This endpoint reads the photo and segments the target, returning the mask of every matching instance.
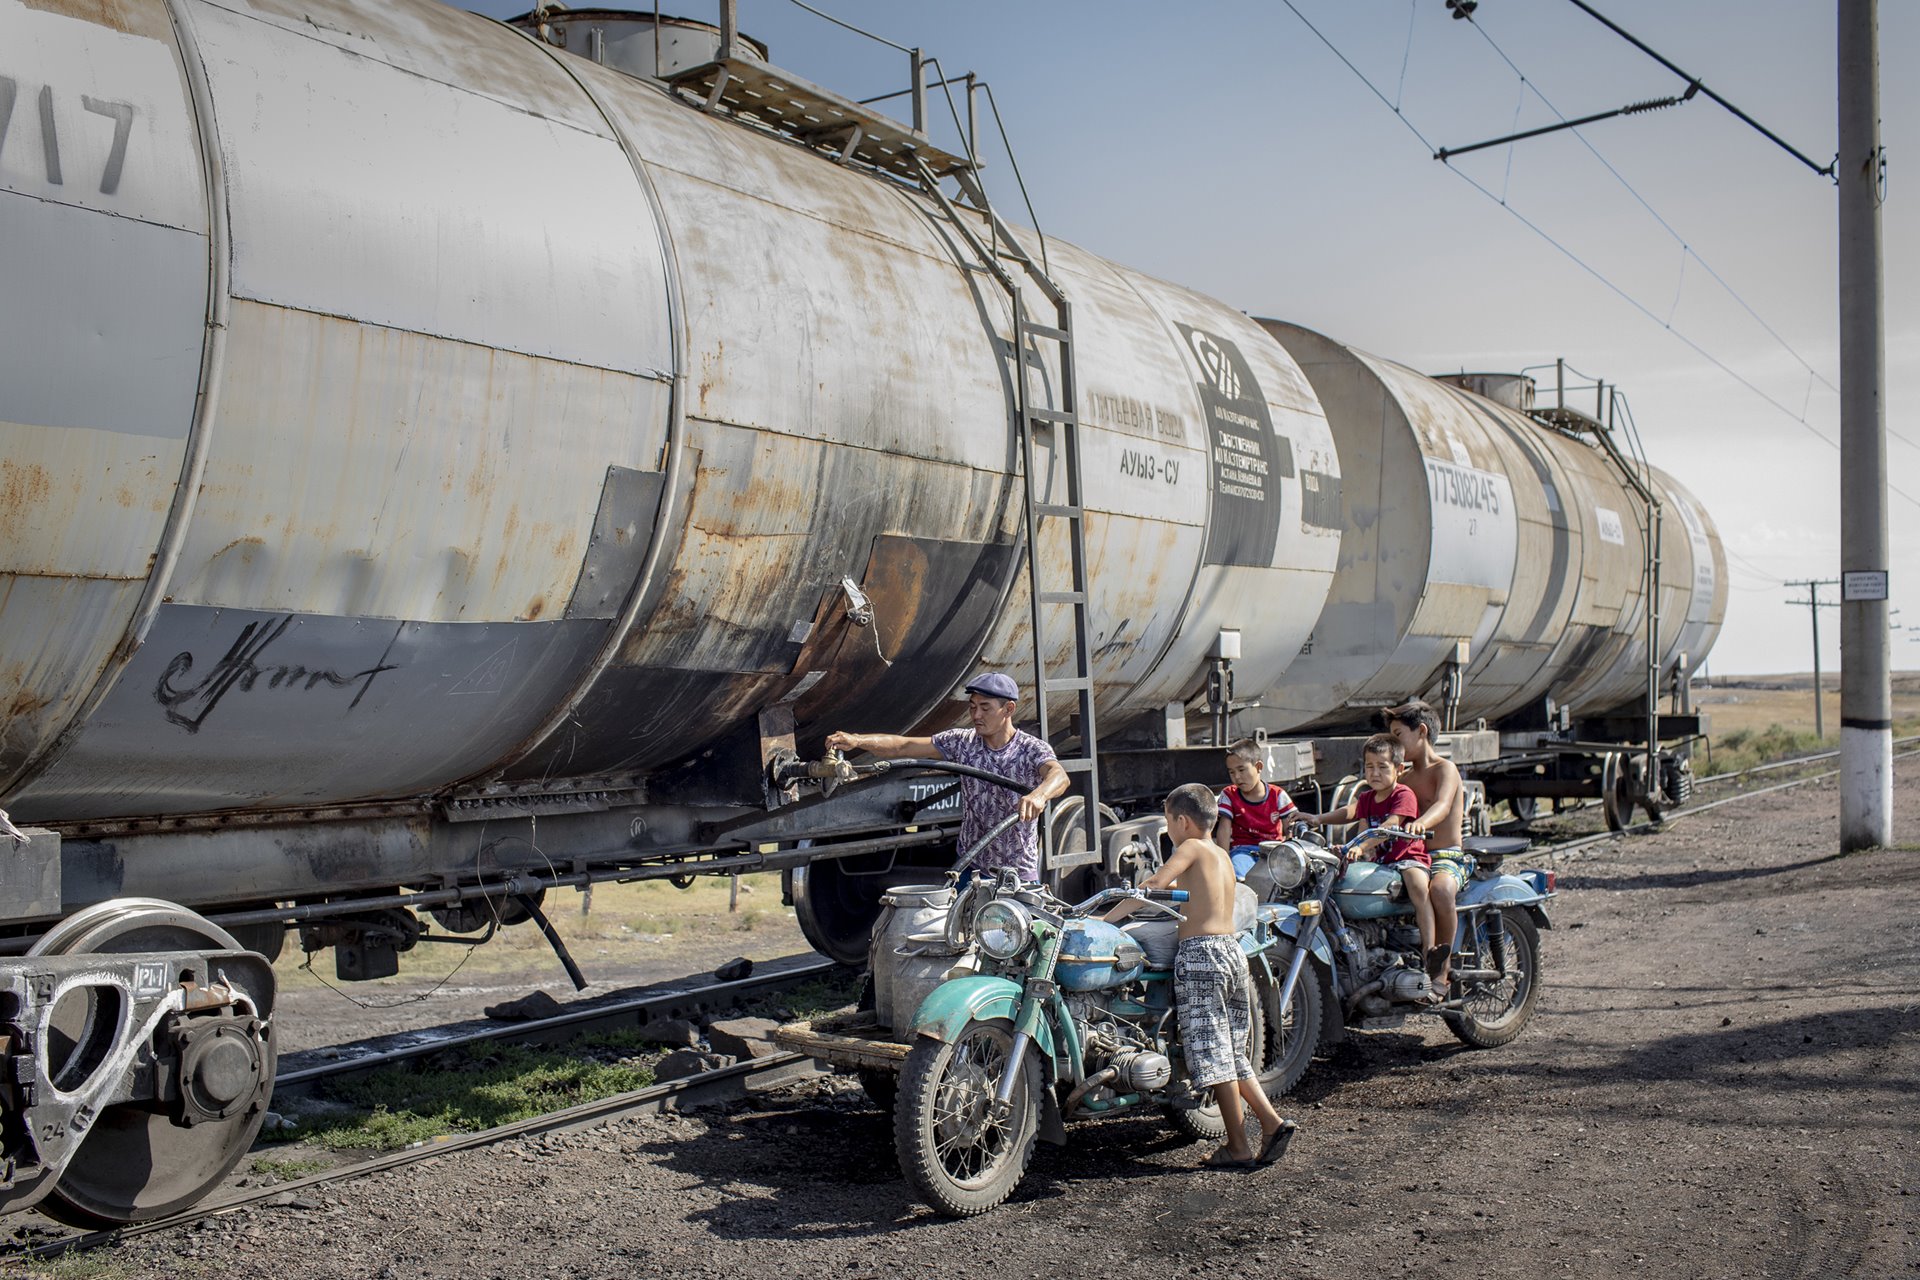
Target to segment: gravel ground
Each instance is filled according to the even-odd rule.
[[[1920,1110],[1913,1105],[1920,1037],[1920,766],[1899,765],[1894,851],[1835,858],[1838,793],[1831,781],[1732,806],[1566,860],[1543,949],[1546,986],[1534,1025],[1513,1045],[1483,1053],[1460,1048],[1443,1029],[1365,1034],[1317,1066],[1285,1107],[1302,1127],[1284,1164],[1253,1175],[1193,1171],[1205,1151],[1151,1116],[1071,1126],[1066,1149],[1043,1147],[1010,1203],[979,1219],[945,1222],[915,1201],[893,1164],[890,1123],[845,1081],[828,1078],[725,1108],[623,1121],[593,1130],[462,1155],[325,1189],[294,1206],[259,1210],[93,1252],[86,1274],[268,1278],[773,1275],[994,1277],[1152,1272],[1326,1277],[1479,1276],[1889,1277],[1920,1274]]]

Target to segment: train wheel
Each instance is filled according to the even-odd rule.
[[[56,1219],[82,1227],[110,1227],[161,1217],[190,1206],[218,1184],[251,1147],[264,1118],[273,1083],[275,1057],[270,1023],[273,994],[269,981],[264,990],[249,991],[258,1019],[210,1018],[184,1035],[180,1060],[183,1086],[193,1092],[202,1115],[190,1127],[145,1104],[121,1103],[104,1108],[39,1209]],[[28,955],[47,956],[243,948],[231,935],[188,909],[156,899],[118,899],[76,913],[45,934]]]
[[[873,931],[882,906],[880,899],[887,887],[884,877],[851,875],[840,861],[821,861],[791,869],[792,896],[797,922],[807,941],[820,953],[840,963],[857,966],[866,964]]]
[[[1634,804],[1634,780],[1632,762],[1624,751],[1607,755],[1602,770],[1601,791],[1605,823],[1609,831],[1621,831],[1632,824]]]
[[[1513,796],[1508,799],[1509,808],[1514,817],[1521,822],[1530,823],[1536,818],[1538,811],[1538,801],[1536,797],[1529,795]]]

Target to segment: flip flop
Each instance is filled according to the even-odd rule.
[[[1224,1148],[1217,1150],[1201,1162],[1200,1168],[1213,1170],[1249,1171],[1258,1167],[1257,1159],[1239,1159],[1229,1156]]]
[[[1276,1163],[1284,1157],[1288,1145],[1297,1129],[1295,1123],[1289,1119],[1283,1119],[1279,1128],[1271,1135],[1266,1138],[1255,1159],[1255,1163],[1264,1166]]]

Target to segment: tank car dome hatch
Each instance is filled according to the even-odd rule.
[[[1536,404],[1537,385],[1534,379],[1526,374],[1510,373],[1474,373],[1462,372],[1454,374],[1435,374],[1435,379],[1474,393],[1509,408],[1525,413],[1532,412]]]
[[[718,25],[698,20],[611,7],[571,8],[553,4],[537,6],[528,12],[506,20],[508,24],[532,33],[548,44],[641,79],[667,79],[683,71],[715,61],[722,35]],[[768,59],[767,45],[743,33],[738,37],[758,59]]]

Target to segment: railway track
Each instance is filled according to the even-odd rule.
[[[738,1096],[754,1085],[763,1087],[810,1072],[811,1061],[799,1054],[781,1052],[476,1132],[453,1135],[306,1176],[209,1199],[187,1212],[123,1227],[0,1248],[0,1260],[30,1260],[88,1249],[292,1199],[326,1185],[526,1137],[594,1126],[616,1117]],[[430,1031],[385,1038],[380,1047],[330,1061],[316,1061],[321,1050],[295,1056],[295,1065],[276,1076],[276,1099],[476,1043],[556,1044],[597,1032],[638,1026],[653,1018],[687,1018],[731,1007],[758,995],[773,994],[831,974],[841,967],[830,961],[791,956],[779,966],[741,980],[673,989],[575,1010],[547,1019],[446,1033]],[[1837,776],[1836,768],[1670,811],[1659,824],[1649,822],[1535,846],[1528,858],[1560,859],[1625,835],[1656,832],[1667,822],[1704,813],[1722,806]],[[1719,786],[1778,770],[1816,765],[1839,754],[1830,750],[1698,779],[1696,786]],[[1895,740],[1896,747],[1920,744],[1920,736]],[[1895,753],[1899,761],[1920,756],[1917,749]]]
[[[159,1232],[301,1196],[305,1191],[459,1152],[541,1134],[588,1127],[619,1116],[719,1101],[811,1072],[811,1061],[797,1054],[780,1052],[476,1132],[452,1135],[298,1178],[214,1196],[185,1212],[125,1226],[0,1247],[0,1262],[46,1258]],[[384,1037],[380,1048],[330,1061],[295,1066],[276,1075],[275,1103],[329,1084],[465,1046],[480,1044],[559,1044],[598,1032],[636,1027],[654,1018],[693,1018],[731,1008],[755,997],[777,994],[841,971],[841,965],[815,957],[795,956],[744,979],[673,989],[570,1011],[552,1018],[438,1034],[432,1031]],[[295,1064],[305,1064],[327,1049],[294,1056]]]
[[[1631,824],[1618,831],[1607,831],[1537,844],[1526,855],[1529,860],[1545,855],[1556,859],[1625,835],[1651,833],[1678,819],[1697,815],[1730,803],[1747,800],[1837,776],[1839,769],[1831,769],[1756,789],[1742,790],[1735,794],[1666,812],[1659,822],[1648,821]],[[1723,785],[1760,774],[1795,767],[1806,767],[1839,756],[1838,750],[1809,754],[1697,779],[1694,786]],[[1900,751],[1896,748],[1920,743],[1919,735],[1894,740],[1896,761],[1920,756],[1920,749]],[[1557,817],[1578,811],[1569,810]]]

